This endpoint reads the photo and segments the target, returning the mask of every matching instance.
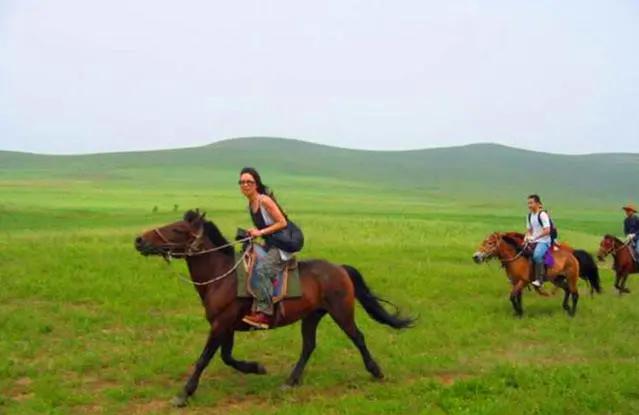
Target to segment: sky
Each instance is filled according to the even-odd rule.
[[[635,0],[437,1],[378,1],[330,0],[319,2],[292,0],[270,1],[55,0],[0,0],[0,149],[59,154],[170,148],[202,145],[228,138],[247,136],[287,137],[350,148],[397,150],[492,142],[541,151],[562,153],[639,152],[639,2]]]

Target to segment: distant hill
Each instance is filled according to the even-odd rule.
[[[639,198],[639,154],[560,155],[534,152],[492,144],[479,144],[457,147],[407,151],[370,151],[343,149],[296,140],[261,137],[226,140],[202,147],[169,150],[65,156],[54,156],[0,151],[0,179],[61,177],[133,180],[153,177],[158,184],[163,180],[200,180],[204,182],[211,172],[226,172],[234,175],[242,166],[252,165],[271,174],[333,179],[376,185],[386,189],[402,189],[454,195],[460,193],[474,195],[479,198],[496,197],[504,194],[538,192],[567,200],[576,197],[587,200],[617,200],[623,202]]]

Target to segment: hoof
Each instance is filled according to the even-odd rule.
[[[385,377],[383,373],[381,372],[377,373],[372,376],[377,380],[383,380]]]
[[[283,391],[289,391],[300,385],[300,382],[298,381],[290,381],[291,380],[288,381],[279,388]]]
[[[174,407],[178,408],[182,408],[187,406],[188,398],[184,395],[179,395],[174,397],[171,401],[171,405]]]
[[[268,374],[266,368],[262,365],[258,363],[256,366],[256,369],[255,374],[262,375]]]
[[[384,377],[383,373],[380,368],[375,362],[371,362],[371,364],[366,366],[368,370],[375,379],[382,380]]]

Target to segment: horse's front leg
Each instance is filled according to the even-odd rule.
[[[232,356],[232,352],[234,344],[234,331],[232,330],[224,336],[221,345],[221,356],[224,363],[229,366],[232,367],[242,373],[249,374],[267,374],[266,370],[260,363],[256,362],[243,361],[237,360]]]
[[[626,273],[623,277],[620,282],[620,289],[621,293],[630,293],[630,291],[626,286],[627,281],[629,274]]]
[[[201,375],[210,362],[221,343],[221,339],[218,332],[212,329],[209,334],[205,347],[195,365],[194,370],[180,393],[172,399],[172,404],[177,407],[182,407],[186,406],[189,397],[193,395],[198,386]]]
[[[619,296],[620,295],[622,294],[622,290],[620,285],[621,275],[621,274],[617,272],[615,275],[615,279],[614,286],[618,291]]]
[[[173,405],[179,407],[185,406],[188,400],[195,392],[199,384],[200,377],[207,366],[224,340],[224,336],[231,328],[237,317],[237,310],[233,307],[228,307],[224,312],[212,320],[210,333],[204,349],[196,363],[192,374],[187,381],[183,389],[172,401]]]
[[[523,315],[522,294],[523,287],[527,284],[525,281],[520,279],[513,286],[510,296],[510,300],[517,316],[520,317]]]

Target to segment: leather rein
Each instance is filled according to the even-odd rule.
[[[190,233],[193,240],[185,249],[183,244],[174,243],[170,241],[164,236],[158,227],[152,230],[163,242],[162,249],[167,249],[161,253],[168,265],[172,258],[179,258],[194,257],[216,252],[229,247],[251,241],[253,237],[247,237],[216,247],[208,249],[200,249],[204,235],[203,228],[198,234]],[[240,257],[238,261],[226,272],[203,282],[194,281],[185,277],[178,273],[177,278],[182,281],[189,283],[195,286],[206,286],[223,279],[234,273],[251,251],[247,249]],[[179,251],[170,248],[171,247],[183,248]]]

